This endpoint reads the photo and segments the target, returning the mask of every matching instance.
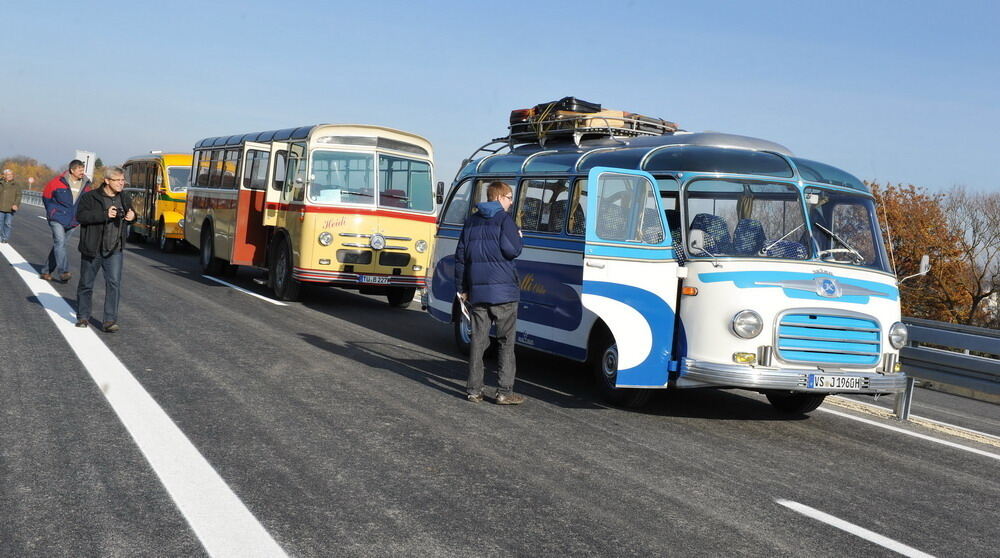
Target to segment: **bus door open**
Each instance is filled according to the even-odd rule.
[[[617,387],[663,387],[669,384],[677,297],[677,264],[656,183],[652,176],[643,171],[596,167],[589,172],[582,295],[583,305],[598,316],[608,327],[617,346]]]
[[[264,225],[266,211],[265,207],[271,154],[271,146],[265,143],[244,142],[241,159],[236,217],[236,225],[234,231],[232,263],[238,265],[256,266],[265,267],[268,235]]]

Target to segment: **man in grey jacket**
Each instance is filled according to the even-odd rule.
[[[18,210],[21,203],[21,188],[14,183],[14,172],[10,169],[4,169],[2,177],[0,180],[0,244],[7,243],[12,229],[12,222],[14,213]]]

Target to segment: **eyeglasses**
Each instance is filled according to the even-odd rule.
[[[509,199],[512,201],[513,200],[513,196],[512,194],[508,194],[501,197]]]
[[[108,178],[109,181],[114,182],[124,182],[126,178],[122,177],[120,178]]]

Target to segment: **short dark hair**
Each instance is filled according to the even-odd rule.
[[[504,182],[500,181],[494,181],[487,185],[487,201],[495,201],[500,199],[500,197],[509,194],[513,194],[512,188]]]
[[[81,167],[86,167],[85,163],[79,160],[75,159],[69,163],[68,168],[70,170]]]

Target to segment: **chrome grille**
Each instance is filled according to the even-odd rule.
[[[789,313],[781,317],[778,329],[777,349],[779,357],[785,361],[848,365],[875,365],[880,357],[880,343],[881,337],[878,323],[873,319],[864,317],[805,313]]]

